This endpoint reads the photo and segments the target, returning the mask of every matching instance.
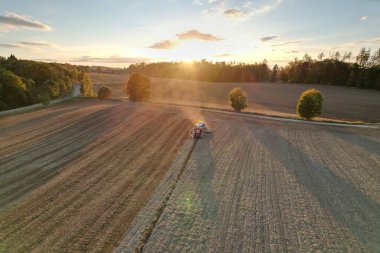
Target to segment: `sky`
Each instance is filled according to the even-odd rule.
[[[13,53],[18,58],[51,62],[64,62],[81,65],[92,65],[116,67],[126,67],[139,62],[176,61],[198,61],[202,59],[217,61],[230,61],[252,63],[267,60],[270,66],[276,64],[283,65],[296,57],[301,58],[307,53],[315,59],[322,51],[326,57],[338,51],[342,54],[351,51],[355,56],[362,47],[370,48],[374,51],[380,48],[380,0],[64,0],[0,0],[0,55],[6,57]]]

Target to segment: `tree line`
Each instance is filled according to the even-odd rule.
[[[91,81],[86,73],[78,67],[70,64],[49,63],[17,59],[13,54],[7,58],[0,57],[0,110],[6,110],[38,103],[47,103],[50,99],[67,96],[72,93],[72,83],[81,83],[81,93],[85,96],[92,96],[94,95]]]
[[[280,81],[294,83],[323,84],[354,87],[368,89],[380,89],[380,49],[371,55],[371,49],[362,48],[358,55],[356,57],[354,62],[349,62],[353,55],[349,52],[344,54],[343,56],[338,52],[332,55],[329,58],[323,59],[325,54],[321,53],[315,60],[306,53],[302,60],[295,59],[286,66],[279,68],[276,64],[271,71],[271,82]]]
[[[272,69],[269,68],[266,59],[261,63],[248,64],[244,63],[226,62],[211,62],[204,60],[192,63],[180,62],[141,63],[129,65],[128,73],[139,73],[154,77],[173,78],[192,80],[215,82],[272,82],[295,83],[321,84],[347,86],[360,88],[373,89],[380,89],[380,49],[375,52],[371,55],[370,49],[362,48],[360,52],[355,58],[355,62],[352,62],[353,58],[352,53],[348,52],[343,55],[337,52],[326,58],[322,52],[317,59],[313,59],[307,54],[301,59],[296,58],[288,63],[287,66],[280,67],[276,64]]]
[[[209,62],[205,60],[201,60],[203,61],[190,63],[182,62],[169,62],[147,63],[143,63],[133,64],[129,66],[128,71],[130,73],[139,73],[154,77],[174,78],[192,80],[215,82],[252,82],[256,81],[265,82],[269,80],[269,69],[266,61],[259,63],[251,64],[228,62]]]

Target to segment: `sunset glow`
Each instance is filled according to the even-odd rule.
[[[15,0],[0,2],[0,52],[4,57],[13,54],[21,58],[52,62],[56,61],[87,65],[99,65],[115,67],[126,67],[132,63],[166,61],[198,61],[203,59],[215,61],[258,62],[267,59],[270,65],[276,63],[282,65],[296,57],[300,58],[306,53],[314,57],[323,52],[328,55],[338,51],[342,52],[351,51],[355,55],[361,47],[368,47],[376,50],[380,44],[380,34],[378,34],[380,2],[367,0],[363,1],[338,1],[264,0],[246,1],[230,0],[200,0],[178,1],[169,0],[153,1],[80,1],[28,1]]]

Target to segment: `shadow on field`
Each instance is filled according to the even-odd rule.
[[[346,130],[342,130],[335,134],[335,136],[341,139],[354,145],[364,149],[371,153],[375,154],[380,155],[380,142],[377,142],[363,135],[355,135],[355,138],[352,137],[352,133]]]
[[[368,249],[372,251],[380,250],[380,205],[364,194],[343,178],[336,174],[331,170],[312,158],[294,145],[291,141],[277,133],[275,128],[268,128],[264,131],[270,131],[270,134],[263,134],[251,128],[252,135],[270,152],[274,154],[277,159],[297,180],[301,184],[316,198],[322,208],[328,211],[336,220],[341,225],[346,228]]]
[[[60,110],[54,111],[56,110],[47,113],[43,115],[36,117],[23,121],[22,120],[17,123],[14,124],[1,129],[1,135],[5,135],[9,133],[9,132],[13,132],[17,131],[21,129],[24,129],[30,126],[32,126],[38,123],[38,122],[42,122],[47,121],[52,118],[56,118],[57,114],[62,115],[76,110],[79,108],[73,107],[71,108],[67,108]],[[29,114],[32,112],[25,112],[27,113],[22,113],[25,114]],[[42,110],[38,110],[34,112],[38,112]],[[20,116],[23,114],[20,114],[16,116]]]
[[[198,141],[194,150],[192,157],[194,161],[199,184],[199,195],[203,212],[202,211],[202,215],[206,215],[206,218],[209,219],[214,220],[217,215],[217,202],[213,188],[212,184],[215,170],[215,160],[213,155],[211,152],[210,143],[213,138],[213,134],[206,134],[206,136]]]
[[[68,165],[81,156],[92,151],[88,147],[100,138],[114,126],[122,121],[118,112],[123,108],[113,107],[109,107],[95,112],[82,118],[71,125],[63,129],[57,134],[47,134],[45,138],[22,149],[16,153],[0,160],[0,211],[4,210],[18,201],[19,199],[45,183]],[[99,145],[109,140],[103,138]]]

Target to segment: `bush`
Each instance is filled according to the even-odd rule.
[[[112,97],[112,91],[107,87],[101,87],[98,92],[98,98],[101,99],[107,99]]]
[[[48,80],[44,81],[41,88],[42,88],[42,91],[49,91],[50,95],[50,98],[55,98],[59,96],[60,92],[59,85],[56,81],[51,80]]]
[[[302,93],[298,102],[297,108],[297,112],[299,116],[306,119],[310,119],[317,116],[321,114],[322,105],[323,99],[322,95],[318,90],[314,89],[311,89],[307,90]]]
[[[128,96],[131,101],[147,101],[150,97],[150,80],[149,78],[138,73],[133,73],[129,78],[129,79],[126,86],[126,91]]]
[[[46,106],[50,104],[50,95],[49,93],[45,91],[46,92],[41,92],[41,93],[37,95],[37,100],[38,102],[44,104],[42,105]]]
[[[8,71],[0,71],[1,96],[0,99],[1,100],[6,104],[9,109],[15,108],[19,106],[23,106],[27,104],[26,89],[26,87],[21,78],[12,72],[7,70]],[[2,105],[2,108],[4,108],[4,105]]]
[[[240,88],[234,88],[234,89],[230,91],[228,95],[230,102],[231,107],[236,111],[240,112],[240,111],[245,109],[247,106],[247,96],[245,92]]]
[[[81,93],[81,95],[89,97],[94,97],[95,95],[93,89],[92,81],[90,79],[87,73],[81,72],[79,79],[81,84],[81,89],[80,87]]]

